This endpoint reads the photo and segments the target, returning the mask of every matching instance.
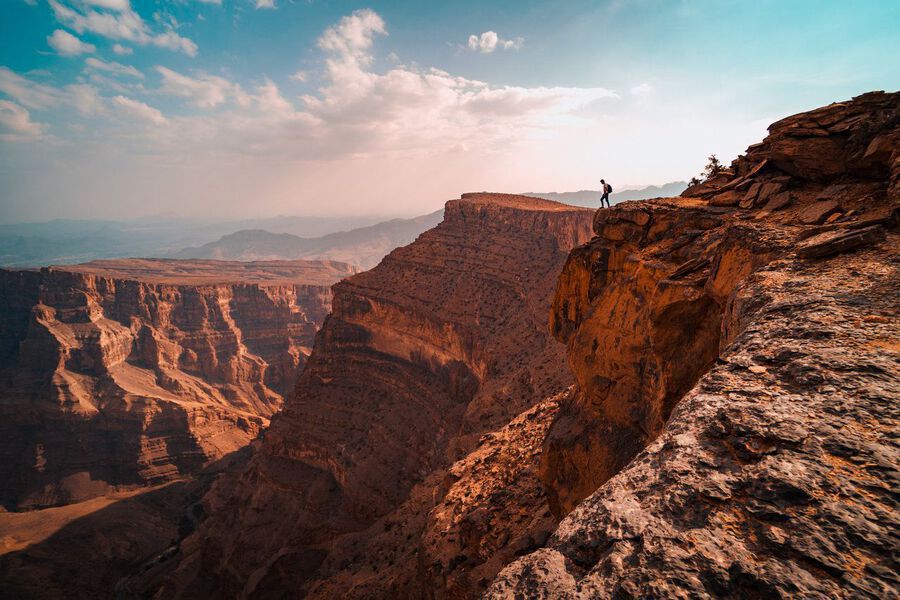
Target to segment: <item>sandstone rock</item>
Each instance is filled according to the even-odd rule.
[[[869,143],[863,156],[863,159],[872,161],[875,163],[889,164],[892,156],[897,153],[900,146],[900,135],[896,133],[885,134],[877,136]]]
[[[433,593],[440,591],[449,597],[470,598],[480,594],[506,564],[514,560],[517,555],[541,546],[558,523],[549,510],[546,494],[538,476],[540,449],[548,428],[558,409],[558,397],[541,403],[519,416],[498,432],[485,437],[477,449],[450,469],[454,482],[438,505],[430,511],[422,542],[421,561],[426,567],[426,589]],[[456,560],[464,555],[465,561]]]
[[[742,200],[743,196],[738,190],[730,190],[724,192],[718,193],[710,199],[710,205],[715,206],[736,206]]]
[[[773,212],[784,208],[792,204],[793,198],[790,192],[784,191],[770,197],[769,201],[763,207],[754,217],[756,220],[763,219]]]
[[[817,263],[786,263],[750,278],[736,291],[727,319],[742,329],[724,352],[725,361],[708,372],[679,404],[661,435],[626,467],[568,515],[545,547],[512,564],[496,578],[487,598],[560,598],[637,597],[817,597],[844,598],[893,596],[896,589],[890,535],[899,525],[897,500],[891,493],[897,473],[897,450],[883,433],[891,429],[893,408],[900,393],[895,351],[884,344],[897,335],[898,288],[884,283],[897,272],[889,257],[900,251],[898,236],[892,233],[888,251],[869,250]],[[732,363],[751,360],[752,355],[767,360],[765,375],[731,367]],[[893,315],[890,323],[861,319],[870,309]]]
[[[798,244],[797,249],[798,255],[804,258],[820,258],[844,252],[883,241],[885,237],[885,230],[879,224],[860,229],[841,230],[824,233],[814,236]]]
[[[781,184],[773,182],[762,183],[760,191],[757,197],[757,204],[768,201],[769,198],[780,192],[782,187]]]
[[[791,176],[787,181],[759,176],[790,191],[796,202],[775,212],[761,210],[752,221],[720,212],[687,243],[672,232],[699,229],[697,203],[689,198],[628,204],[650,213],[650,227],[615,240],[602,235],[572,252],[561,277],[551,316],[551,329],[566,344],[577,387],[561,408],[545,440],[541,474],[553,509],[567,515],[545,546],[505,568],[487,591],[487,598],[748,597],[881,597],[897,595],[890,532],[898,529],[897,450],[891,438],[900,385],[896,339],[900,296],[896,260],[900,253],[900,236],[878,224],[855,229],[835,224],[811,229],[815,235],[797,244],[800,223],[820,223],[839,210],[837,198],[815,201],[822,194],[837,196],[846,212],[895,214],[893,162],[860,160],[873,139],[897,132],[900,94],[875,93],[783,120],[770,127],[770,135],[735,162],[737,174],[766,158]],[[691,272],[707,259],[712,267],[701,288],[697,276],[674,280],[665,273]],[[840,176],[844,189],[824,192]],[[803,256],[831,257],[826,260],[801,260]],[[616,206],[603,220],[614,222]]]
[[[753,207],[756,202],[763,184],[759,182],[754,182],[748,189],[744,196],[742,198],[739,203],[740,208],[745,209]]]
[[[455,590],[481,590],[512,555],[538,547],[528,536],[545,538],[554,516],[520,515],[527,521],[504,537],[485,530],[500,515],[518,515],[515,495],[504,496],[503,485],[485,478],[500,468],[532,495],[525,505],[537,507],[546,501],[532,469],[505,461],[538,461],[531,448],[540,441],[540,428],[526,420],[495,435],[511,442],[486,446],[508,458],[497,462],[475,448],[484,433],[500,429],[520,413],[571,385],[571,376],[564,367],[564,350],[547,333],[546,318],[556,278],[570,248],[589,239],[593,211],[525,197],[495,194],[470,194],[447,203],[444,221],[408,246],[395,250],[376,267],[334,286],[333,313],[321,331],[295,394],[274,421],[244,471],[228,473],[206,498],[210,516],[197,533],[183,542],[173,570],[159,594],[280,596],[284,590],[327,597],[415,597],[425,594],[425,582]],[[448,467],[472,451],[473,473],[445,474]],[[622,223],[633,227],[649,218],[641,213],[623,213]],[[438,504],[446,493],[468,506]],[[480,499],[459,488],[485,490]],[[473,465],[478,459],[493,465],[486,471]],[[420,568],[416,562],[426,555],[430,562]]]
[[[764,211],[771,212],[781,209],[787,206],[791,203],[792,199],[790,192],[785,191],[772,196],[763,208]]]
[[[870,163],[863,155],[879,135],[846,135],[850,132],[862,132],[865,127],[877,129],[879,125],[885,128],[877,133],[891,138],[895,126],[898,112],[893,95],[882,92],[874,92],[854,98],[850,103],[840,103],[788,118],[772,125],[766,148],[761,149],[775,166],[795,177],[812,181],[825,181],[838,176],[849,174],[883,177],[888,172],[885,167],[887,155],[883,154]],[[801,119],[806,119],[808,123],[815,123],[816,137],[809,137],[809,128],[804,126]],[[871,121],[872,116],[877,115],[878,123]],[[877,147],[886,142],[877,142]]]
[[[354,271],[343,263],[295,261],[244,263],[128,259],[27,271],[0,271],[0,437],[0,499],[9,510],[79,501],[114,489],[160,483],[196,471],[205,464],[251,441],[280,406],[283,394],[290,390],[330,306],[330,285]]]
[[[612,242],[600,231],[594,241],[573,251],[561,275],[551,314],[551,331],[567,344],[570,366],[578,384],[576,392],[563,406],[545,441],[541,473],[553,510],[561,517],[631,460],[662,428],[678,398],[688,390],[717,357],[721,338],[721,314],[735,283],[779,254],[787,239],[781,234],[770,235],[765,227],[733,223],[732,213],[718,216],[686,200],[633,203],[622,208],[650,210],[650,228],[624,242]],[[685,244],[676,241],[676,232],[699,229],[702,233]],[[709,273],[700,278],[685,276],[709,265]],[[690,362],[677,359],[682,356],[691,356]]]
[[[831,215],[842,210],[837,201],[831,200],[827,200],[814,203],[809,205],[798,213],[798,217],[801,223],[808,224],[821,224]]]
[[[668,278],[669,280],[679,279],[685,275],[696,271],[710,264],[709,258],[695,258],[684,263],[675,270]]]

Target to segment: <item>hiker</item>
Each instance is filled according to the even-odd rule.
[[[606,183],[604,179],[601,179],[602,190],[602,195],[600,201],[600,208],[602,208],[604,200],[605,200],[607,208],[610,208],[609,194],[612,193],[612,187],[610,184]]]

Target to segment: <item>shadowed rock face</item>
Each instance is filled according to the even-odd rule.
[[[250,442],[280,407],[283,396],[292,386],[331,303],[330,285],[353,271],[341,263],[290,261],[267,263],[238,263],[130,259],[27,271],[0,271],[0,497],[7,508],[29,508],[73,502],[105,493],[113,488],[155,484],[195,471],[207,463]]]
[[[545,546],[505,568],[487,593],[490,598],[728,597],[890,597],[898,590],[892,536],[898,530],[896,417],[900,388],[898,331],[900,237],[896,232],[900,189],[900,94],[872,93],[777,122],[764,142],[753,146],[718,177],[687,190],[684,198],[628,203],[595,213],[595,239],[570,253],[554,300],[550,326],[566,345],[577,388],[561,406],[545,440],[540,472],[556,514],[567,515]]]
[[[178,567],[161,593],[275,595],[289,589],[299,594],[312,589],[317,596],[420,595],[429,587],[415,550],[426,533],[426,517],[458,475],[447,476],[447,467],[480,444],[482,433],[500,428],[538,402],[567,388],[572,380],[563,365],[565,350],[548,335],[546,318],[555,282],[569,249],[589,238],[591,211],[525,197],[491,194],[469,194],[447,203],[444,221],[408,246],[395,250],[377,267],[335,285],[332,315],[327,319],[295,393],[260,442],[248,467],[222,478],[207,498],[209,517],[198,532],[182,543]],[[459,551],[438,549],[432,560],[450,562]],[[486,569],[487,582],[513,554]],[[532,469],[530,488],[544,498]],[[535,418],[546,427],[548,407]],[[428,523],[461,517],[437,515]],[[491,552],[470,559],[488,562]]]

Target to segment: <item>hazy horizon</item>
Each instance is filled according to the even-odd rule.
[[[0,223],[37,222],[58,218],[126,220],[164,214],[185,218],[243,219],[278,216],[425,215],[463,192],[483,190],[508,192],[593,190],[603,176],[618,189],[686,180],[700,171],[707,155],[714,152],[726,163],[764,136],[766,126],[779,118],[875,89],[890,89],[900,78],[895,36],[900,20],[891,2],[827,3],[658,2],[651,0],[559,3],[517,2],[432,4],[291,2],[287,0],[13,0],[0,5]]]
[[[257,213],[240,216],[190,215],[180,215],[174,211],[142,214],[118,218],[86,215],[67,217],[63,216],[30,220],[3,220],[6,214],[0,214],[0,227],[42,225],[57,222],[137,224],[144,223],[170,223],[236,225],[267,221],[276,222],[280,219],[300,219],[314,221],[345,221],[354,220],[362,222],[380,223],[396,219],[409,219],[427,215],[442,209],[447,201],[458,198],[459,193],[453,198],[437,201],[439,208],[422,210],[414,207],[409,212],[397,213],[355,213],[351,215],[286,213],[274,214]],[[617,186],[613,195],[656,188],[663,188],[676,184],[686,184],[683,180],[662,183],[642,185],[626,184]],[[592,192],[599,194],[598,189],[580,189],[576,190],[554,190],[508,191],[507,193],[555,196]],[[276,232],[280,229],[267,222],[266,226]],[[492,192],[495,190],[466,190],[461,193],[484,191]]]

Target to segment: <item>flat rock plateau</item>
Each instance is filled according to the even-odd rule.
[[[330,309],[295,388],[262,435],[242,451],[210,465],[192,483],[173,482],[141,496],[122,498],[94,512],[71,505],[53,518],[68,524],[58,533],[0,559],[0,579],[33,582],[7,588],[21,597],[220,598],[820,598],[900,598],[897,563],[900,366],[900,234],[900,93],[875,92],[776,121],[765,138],[716,174],[677,197],[625,202],[596,212],[523,196],[474,192],[447,203],[442,222],[374,267],[335,284]],[[121,346],[82,341],[112,339],[123,329],[155,349],[149,356],[170,356],[126,320],[110,318],[117,325],[92,336],[65,334],[92,350],[65,356],[119,356]],[[87,564],[108,566],[86,573],[68,563],[53,571],[38,566],[89,538]],[[18,356],[56,334],[41,323],[20,328]],[[141,515],[127,535],[93,524],[101,512],[114,524]],[[144,560],[116,563],[116,543],[139,545]],[[58,305],[97,315],[94,304],[64,296]],[[61,365],[59,354],[44,350],[30,364]],[[191,344],[199,365],[216,353],[218,339],[204,355]],[[36,302],[18,302],[28,314],[45,314]],[[228,358],[226,372],[253,372]],[[7,543],[20,548],[21,521]],[[278,408],[255,395],[256,406]]]

